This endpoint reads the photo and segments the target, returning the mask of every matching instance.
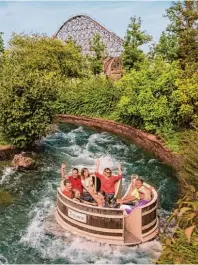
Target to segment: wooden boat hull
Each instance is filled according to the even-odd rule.
[[[59,187],[57,197],[57,205],[55,215],[56,220],[60,226],[64,229],[77,234],[91,240],[97,241],[103,243],[119,245],[135,245],[153,239],[158,233],[158,220],[156,210],[157,212],[157,199],[155,198],[147,205],[141,208],[137,208],[132,211],[130,215],[126,216],[125,215],[123,210],[119,209],[106,208],[96,207],[80,203],[68,198],[62,193]]]

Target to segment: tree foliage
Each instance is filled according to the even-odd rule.
[[[158,44],[154,47],[154,52],[153,50],[154,56],[161,56],[165,61],[172,62],[178,59],[179,44],[178,43],[177,37],[175,34],[165,31],[163,31],[160,37]]]
[[[168,31],[177,36],[178,40],[179,49],[178,50],[178,54],[182,68],[183,70],[187,64],[190,63],[198,62],[198,43],[197,39],[198,33],[197,27],[198,13],[198,3],[196,0],[184,1],[175,2],[167,11],[167,16],[171,22],[167,28]]]
[[[4,33],[0,32],[0,55],[4,50],[4,44],[2,36],[3,34]]]
[[[167,11],[167,16],[170,21],[170,23],[167,28],[168,33],[175,38],[178,49],[178,56],[179,62],[181,69],[177,78],[176,83],[178,88],[174,94],[175,100],[177,103],[178,113],[180,128],[189,128],[192,122],[197,119],[198,115],[198,71],[197,73],[198,65],[198,31],[197,27],[198,15],[198,2],[194,0],[189,1],[175,2]]]
[[[158,264],[197,264],[198,262],[197,250],[198,246],[198,193],[194,187],[190,185],[186,185],[182,188],[186,191],[184,195],[177,203],[177,207],[170,216],[168,222],[169,223],[174,219],[176,224],[176,228],[171,235],[167,237],[163,237],[162,241],[163,245],[163,251],[161,256],[157,263]]]
[[[52,122],[54,111],[52,104],[56,99],[56,91],[61,88],[66,79],[87,76],[86,69],[86,64],[79,48],[74,42],[70,40],[64,44],[58,40],[52,39],[45,36],[35,35],[31,36],[14,34],[10,42],[10,48],[3,53],[2,60],[3,62],[0,74],[0,104],[1,108],[0,117],[0,121],[1,131],[6,139],[15,146],[22,148],[27,148],[33,146],[36,140],[39,140],[45,133],[46,127]]]
[[[183,156],[183,160],[182,167],[179,173],[180,178],[183,185],[184,187],[186,183],[193,185],[198,189],[198,127],[198,123],[194,125],[196,129],[188,131],[185,131],[181,140],[181,153]]]
[[[141,66],[139,70],[134,69],[124,76],[120,83],[121,86],[124,91],[117,108],[117,119],[125,123],[127,123],[157,134],[162,136],[169,132],[170,133],[177,124],[177,120],[175,106],[172,95],[176,89],[175,78],[177,75],[177,63],[168,64],[159,58],[151,63],[148,59]]]
[[[0,75],[0,102],[1,106],[0,119],[0,127],[5,139],[10,143],[20,148],[28,148],[34,145],[36,140],[40,140],[43,135],[45,135],[45,128],[52,122],[53,116],[53,110],[51,107],[51,102],[55,100],[54,87],[56,84],[56,80],[47,74],[46,75],[39,73],[39,71],[30,72],[21,68],[17,61],[12,58],[5,58],[4,63],[3,70]]]
[[[92,40],[91,41],[90,45],[90,49],[93,53],[93,56],[91,58],[91,67],[93,74],[101,74],[99,73],[103,72],[103,62],[105,55],[105,46],[101,39],[101,38],[100,34],[95,34]]]
[[[49,72],[53,75],[57,76],[59,75],[63,77],[70,78],[75,78],[79,77],[86,76],[86,70],[87,66],[81,54],[81,49],[70,39],[65,43],[57,39],[50,38],[44,35],[40,35],[36,34],[32,35],[22,35],[14,34],[9,42],[10,46],[9,52],[13,58],[17,58],[17,59],[21,66],[30,71],[38,70],[45,72]]]
[[[88,79],[83,79],[74,81],[69,81],[65,83],[61,90],[57,91],[58,95],[58,99],[55,103],[56,113],[62,113],[80,115],[84,115],[92,117],[109,117],[115,109],[120,98],[121,91],[120,88],[115,85],[112,81],[107,79],[103,74],[98,76],[93,76]]]
[[[146,33],[147,32],[141,30],[141,26],[142,22],[141,18],[133,17],[132,17],[128,26],[128,27],[124,42],[124,51],[122,56],[123,60],[123,64],[126,71],[129,71],[130,69],[137,68],[139,64],[143,61],[145,57],[144,53],[141,49],[141,46],[151,41],[152,37]]]

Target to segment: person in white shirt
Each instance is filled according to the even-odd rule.
[[[95,193],[95,189],[92,176],[87,168],[83,168],[81,171],[81,181],[83,188],[83,190],[82,199],[89,202],[93,202],[94,200],[92,196],[90,195],[93,193]]]

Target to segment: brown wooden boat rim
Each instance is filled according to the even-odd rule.
[[[77,205],[85,206],[89,208],[89,207],[93,209],[98,209],[105,210],[109,211],[107,210],[116,211],[114,212],[118,211],[123,212],[125,211],[117,208],[100,207],[98,206],[89,205],[85,204],[75,201],[72,199],[68,197],[63,194],[60,187],[58,187],[58,192],[65,198],[69,201],[70,201],[76,204]],[[151,201],[145,205],[144,205],[140,207],[137,208],[143,209],[151,205],[157,200],[158,196],[157,191],[155,189],[151,189],[153,190],[151,191],[153,196]],[[146,183],[144,183],[145,188],[146,187],[150,187],[150,185]],[[154,210],[155,206],[153,208],[149,210],[148,211],[149,214],[151,211],[152,210]],[[124,217],[126,218],[130,216],[130,214],[126,216]],[[144,216],[145,214],[146,216],[147,212],[144,212]]]

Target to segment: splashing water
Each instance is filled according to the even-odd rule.
[[[14,194],[17,199],[12,205],[0,207],[0,264],[13,263],[74,263],[117,264],[143,264],[150,263],[160,256],[161,246],[157,239],[134,247],[112,246],[90,241],[68,232],[64,232],[64,237],[56,237],[46,232],[46,219],[53,215],[56,198],[56,190],[60,181],[60,165],[62,161],[66,161],[68,172],[74,167],[82,168],[87,167],[93,172],[96,158],[100,158],[101,164],[100,168],[101,172],[105,167],[112,167],[115,174],[116,172],[116,163],[121,162],[124,174],[123,186],[124,191],[130,180],[130,174],[136,173],[143,177],[146,182],[156,187],[159,193],[161,212],[166,212],[171,210],[176,199],[177,191],[177,181],[174,177],[170,169],[136,146],[114,135],[104,132],[97,132],[83,127],[79,127],[71,125],[59,125],[60,131],[45,138],[43,142],[45,147],[45,152],[39,156],[39,160],[41,164],[37,170],[17,173],[10,168],[2,168],[2,172],[0,176],[0,183],[1,187]]]

